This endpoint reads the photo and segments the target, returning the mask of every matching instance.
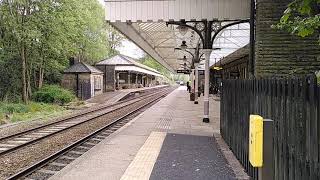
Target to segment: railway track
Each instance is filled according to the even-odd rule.
[[[125,107],[137,105],[135,108],[131,108],[120,116],[112,120],[108,123],[86,136],[80,139],[58,151],[26,168],[20,171],[8,178],[9,179],[19,179],[24,177],[28,177],[25,179],[46,179],[51,176],[56,172],[60,170],[69,163],[108,136],[121,127],[142,111],[153,103],[157,101],[168,94],[173,89],[166,89],[159,92],[154,93],[132,100],[126,102],[124,106],[122,103],[119,107],[112,106],[111,111],[109,107],[105,113],[100,112],[96,115],[96,110],[94,117],[91,113],[91,120],[95,119],[99,117],[112,112],[121,111]],[[71,121],[63,121],[63,125],[67,122],[66,126],[59,125],[56,129],[49,126],[53,131],[47,131],[45,132],[43,128],[37,129],[37,131],[43,131],[43,134],[40,133],[41,136],[36,136],[35,141],[30,141],[22,143],[19,148],[23,148],[29,144],[35,143],[40,140],[54,135],[78,125],[70,122],[74,122],[74,120]],[[78,124],[89,123],[90,120],[82,120],[78,122]],[[145,102],[138,105],[136,104],[139,102]],[[27,134],[33,133],[35,132],[28,132]],[[15,150],[10,150],[8,151],[12,152]],[[19,136],[21,140],[21,133]],[[54,126],[58,125],[59,123],[54,125]],[[26,134],[22,134],[24,137]]]
[[[19,133],[4,137],[0,138],[0,156],[11,152],[30,144],[32,144],[43,139],[61,132],[92,120],[96,118],[115,111],[128,106],[137,102],[145,98],[150,97],[159,92],[154,93],[150,93],[140,96],[136,98],[130,98],[127,100],[116,103],[111,105],[103,106],[94,109],[89,111],[78,114],[74,116],[63,119],[59,121],[48,124],[38,127],[27,130]]]

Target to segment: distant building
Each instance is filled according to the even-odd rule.
[[[103,81],[104,86],[103,89],[105,91],[113,91],[117,89],[123,89],[134,88],[147,87],[161,84],[164,77],[157,71],[149,67],[137,62],[136,60],[130,57],[122,55],[117,55],[99,62],[95,65],[97,69],[103,72],[104,76]]]
[[[214,75],[215,77],[219,77],[225,79],[248,79],[249,74],[248,70],[249,54],[249,45],[247,45],[242,48],[241,48],[229,55],[223,58],[219,61],[213,65],[212,70],[213,68],[215,72]],[[214,67],[217,67],[222,69],[214,69]]]
[[[82,62],[77,62],[79,61],[72,60],[69,68],[64,71],[62,82],[62,86],[67,89],[74,91],[74,92],[77,96],[78,97],[84,100],[88,99],[95,96],[96,95],[103,93],[103,72],[102,72],[94,67]]]

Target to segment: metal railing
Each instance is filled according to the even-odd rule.
[[[306,77],[302,78],[280,79],[242,80],[223,80],[221,103],[221,134],[236,156],[253,179],[258,179],[258,171],[250,165],[248,155],[249,114],[258,114],[265,118],[274,120],[273,133],[274,171],[275,179],[286,179],[290,180],[301,179],[320,179],[320,103],[320,90],[315,77]]]

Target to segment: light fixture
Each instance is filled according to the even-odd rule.
[[[187,59],[185,55],[183,58],[183,61],[187,61]]]
[[[188,27],[180,25],[177,27],[177,28],[182,36],[185,36],[188,31]]]
[[[182,43],[180,47],[182,50],[186,50],[187,48],[187,46],[186,41],[182,41]]]

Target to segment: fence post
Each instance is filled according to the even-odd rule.
[[[258,169],[258,179],[261,180],[274,180],[274,167],[273,148],[273,120],[268,119],[264,119],[263,122],[263,165],[262,167]]]

